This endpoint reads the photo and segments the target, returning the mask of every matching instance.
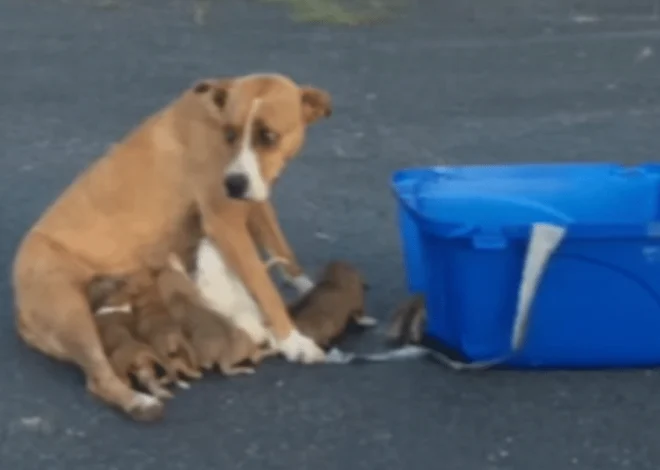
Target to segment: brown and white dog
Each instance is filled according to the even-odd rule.
[[[224,79],[209,79],[197,83],[137,127],[86,170],[51,205],[23,238],[14,260],[12,277],[19,335],[28,344],[49,356],[77,364],[85,374],[88,391],[139,420],[152,420],[162,416],[163,402],[149,395],[135,392],[118,378],[106,357],[84,291],[85,284],[96,274],[120,275],[144,268],[146,259],[159,264],[191,230],[187,224],[191,212],[198,213],[204,236],[211,242],[218,256],[255,299],[274,338],[276,347],[289,360],[307,363],[324,361],[325,352],[296,329],[259,253],[258,246],[288,261],[287,270],[292,278],[304,276],[281,231],[269,199],[271,185],[302,146],[307,125],[331,114],[330,96],[323,90],[300,86],[285,76],[272,73]]]

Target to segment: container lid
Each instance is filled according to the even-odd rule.
[[[422,223],[446,226],[461,226],[497,228],[529,227],[531,223],[546,222],[580,228],[581,233],[593,235],[605,235],[618,227],[646,227],[658,219],[658,173],[601,164],[591,172],[586,168],[569,171],[554,167],[545,171],[540,167],[532,174],[495,169],[491,174],[483,168],[476,172],[460,171],[417,170],[415,174],[394,181],[395,189],[401,201]],[[598,229],[599,233],[594,233],[588,228]]]

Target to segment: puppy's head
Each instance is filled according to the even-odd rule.
[[[332,114],[331,99],[327,92],[313,87],[300,86],[285,76],[276,74],[256,74],[231,79],[202,81],[193,87],[193,93],[210,96],[212,104],[220,110],[222,118],[219,130],[228,150],[228,159],[222,180],[225,192],[230,198],[257,201],[267,200],[270,195],[270,188],[289,160],[295,156],[303,144],[307,126]]]
[[[85,293],[90,305],[91,310],[95,313],[104,307],[114,308],[118,308],[128,304],[130,300],[126,290],[126,281],[123,277],[119,277],[102,275],[96,275],[85,285]]]
[[[359,271],[354,266],[347,262],[336,260],[328,263],[324,268],[320,280],[338,287],[347,288],[355,288],[355,290],[365,291],[366,285]]]

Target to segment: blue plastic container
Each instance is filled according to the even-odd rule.
[[[531,224],[545,222],[565,228],[565,237],[552,256],[542,277],[531,308],[528,330],[523,348],[506,361],[507,365],[521,367],[599,367],[660,365],[660,167],[654,164],[630,168],[612,164],[583,163],[497,166],[441,167],[400,171],[393,176],[393,186],[399,202],[400,226],[410,291],[425,293],[428,313],[427,336],[455,352],[466,361],[485,361],[508,355],[511,350],[511,335]]]

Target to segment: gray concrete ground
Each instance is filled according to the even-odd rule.
[[[373,285],[370,302],[373,312],[383,319],[406,292],[388,177],[393,170],[411,164],[593,159],[633,162],[656,158],[660,148],[659,37],[655,3],[640,1],[455,0],[412,3],[406,14],[392,23],[356,29],[290,23],[282,9],[241,0],[218,1],[205,28],[192,24],[189,4],[167,1],[119,2],[119,9],[97,8],[88,0],[0,0],[0,182],[1,264],[5,267],[0,284],[0,468],[28,470],[195,469],[395,469],[406,468],[462,470],[657,469],[660,465],[658,419],[660,415],[660,375],[655,371],[456,374],[426,362],[352,367],[305,368],[276,361],[262,367],[256,376],[230,380],[210,378],[177,397],[168,407],[166,420],[157,426],[136,426],[87,397],[78,371],[29,352],[14,336],[8,272],[16,242],[36,216],[81,169],[113,141],[197,77],[273,69],[331,90],[335,100],[335,117],[313,129],[302,157],[293,164],[276,191],[282,222],[304,264],[313,271],[330,257],[343,256],[361,265]]]

